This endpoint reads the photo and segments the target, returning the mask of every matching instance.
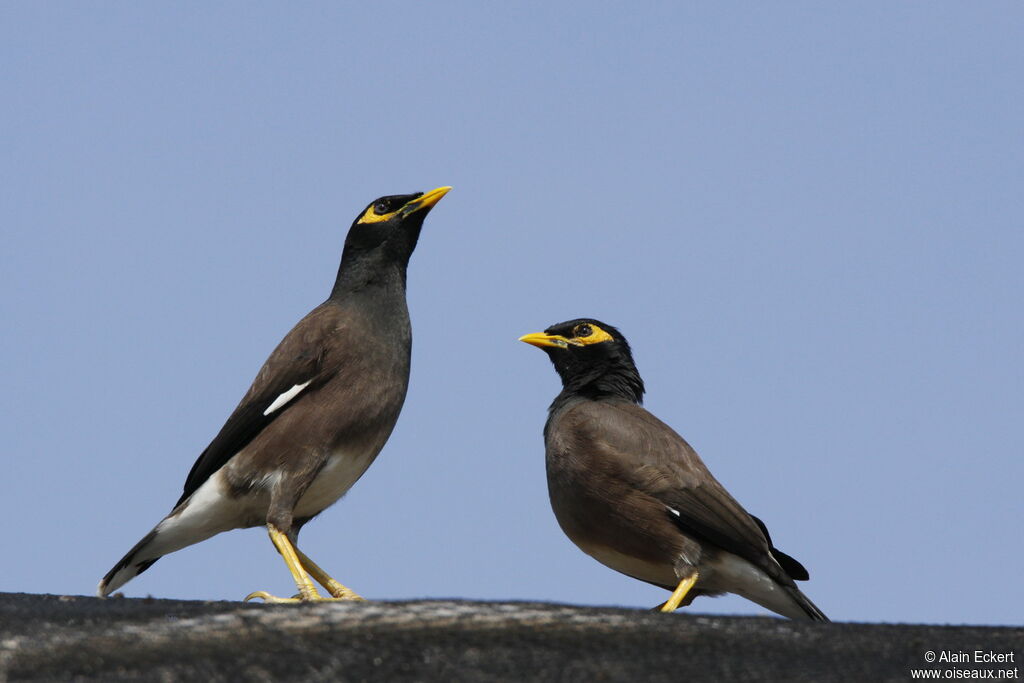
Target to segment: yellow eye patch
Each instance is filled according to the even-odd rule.
[[[364,224],[383,222],[388,220],[394,216],[403,207],[400,207],[394,211],[389,212],[379,216],[375,211],[374,205],[371,205],[364,213],[357,222]]]
[[[596,325],[588,323],[580,323],[572,329],[573,338],[568,338],[561,335],[542,333],[534,333],[523,336],[518,340],[538,347],[549,347],[565,349],[571,346],[583,346],[612,341],[615,341],[611,335]]]
[[[595,324],[584,323],[576,326],[573,330],[574,338],[570,341],[585,345],[590,345],[609,341],[613,341],[613,337],[608,333]]]

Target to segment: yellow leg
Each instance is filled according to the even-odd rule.
[[[256,591],[246,596],[245,601],[256,598],[260,598],[269,603],[290,603],[328,601],[348,599],[354,599],[350,597],[337,597],[326,598],[321,596],[307,574],[300,559],[300,554],[305,561],[310,561],[296,549],[285,534],[272,525],[268,524],[268,532],[272,541],[284,560],[299,590],[299,594],[292,598],[281,598],[264,591]],[[310,562],[311,572],[314,576],[318,574],[334,583],[344,591],[352,592],[329,577],[317,566]],[[325,585],[330,591],[332,586]]]
[[[303,568],[305,568],[311,576],[330,592],[333,597],[341,599],[352,600],[365,600],[364,598],[334,579],[299,549],[295,547],[295,551]]]
[[[681,580],[668,600],[660,606],[660,612],[672,612],[677,609],[695,584],[698,578],[698,574],[696,571],[689,577]]]

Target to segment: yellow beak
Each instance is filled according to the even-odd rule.
[[[550,335],[543,333],[532,333],[520,337],[519,341],[541,348],[546,347],[551,347],[564,349],[574,342],[560,335]]]
[[[414,201],[407,204],[403,213],[408,214],[417,211],[431,208],[453,188],[450,186],[442,186],[428,192]]]

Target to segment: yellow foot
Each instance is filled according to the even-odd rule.
[[[682,579],[668,600],[656,609],[661,612],[672,612],[679,608],[685,598],[698,579],[698,573],[694,572],[690,577]]]
[[[365,601],[367,600],[350,589],[338,583],[334,582],[334,584],[328,584],[325,586],[334,598],[339,600],[360,601]]]
[[[304,598],[300,595],[287,598],[275,596],[266,591],[256,591],[251,593],[244,598],[246,602],[256,599],[262,599],[264,603],[273,604],[288,604],[303,603],[324,602],[337,601],[335,602],[350,601],[364,601],[364,598],[358,596],[350,592],[353,597],[336,596],[332,597],[325,597],[318,595],[311,596]]]
[[[362,597],[333,578],[310,558],[297,548],[295,548],[295,552],[301,566],[330,593],[333,597],[351,600],[365,600]]]
[[[283,598],[273,595],[266,591],[255,591],[244,597],[243,601],[247,602],[256,599],[261,599],[266,603],[272,603],[276,604],[281,603],[298,603],[303,601],[299,597]]]

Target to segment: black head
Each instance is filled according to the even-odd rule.
[[[614,396],[640,403],[644,392],[644,385],[636,368],[628,342],[616,328],[594,319],[580,318],[550,326],[544,332],[525,335],[519,340],[540,348],[546,352],[562,380],[565,392],[583,395],[593,398]]]
[[[372,201],[356,218],[347,235],[335,290],[336,294],[347,287],[358,287],[377,278],[397,271],[404,283],[405,269],[416,246],[423,222],[428,212],[451,188],[446,186],[424,193],[385,196]]]

